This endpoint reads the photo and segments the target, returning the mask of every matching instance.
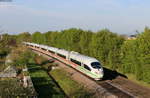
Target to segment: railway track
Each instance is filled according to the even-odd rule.
[[[107,91],[116,96],[119,98],[135,98],[135,96],[131,94],[130,94],[122,89],[117,87],[109,82],[107,81],[103,81],[105,82],[97,82],[99,85],[106,89],[106,91]]]
[[[111,94],[115,96],[112,98],[149,98],[146,96],[150,96],[150,94],[147,92],[150,91],[149,89],[145,89],[145,88],[133,83],[126,79],[122,77],[118,76],[115,79],[111,80],[107,80],[107,79],[100,81],[96,81],[85,75],[83,76],[85,76],[89,79],[96,82],[100,87],[99,86],[96,90],[96,92],[104,92],[101,94],[105,94],[105,92],[109,92]],[[33,48],[29,47],[30,48],[35,51],[40,52],[42,55],[49,56],[46,51],[45,53],[43,50],[37,50]],[[64,64],[66,64],[60,61],[56,61],[59,62]],[[81,75],[82,73],[77,70],[75,71],[79,72]],[[104,90],[100,89],[102,88],[106,89]]]
[[[120,77],[118,77],[118,78],[108,82],[110,82],[110,83],[118,87],[119,88],[120,88],[126,91],[127,92],[128,92],[133,95],[139,98],[150,98],[150,92],[149,94],[150,90],[150,89],[139,85],[135,83],[134,83],[131,81],[130,81],[127,79]]]

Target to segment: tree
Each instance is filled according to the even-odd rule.
[[[18,35],[17,36],[17,43],[22,44],[22,42],[30,42],[31,40],[31,34],[28,32],[24,32]]]
[[[32,40],[33,42],[41,44],[46,42],[46,40],[44,39],[46,39],[44,35],[39,32],[36,32],[32,34]]]
[[[0,57],[5,57],[10,51],[10,47],[13,45],[9,44],[12,42],[13,38],[13,37],[7,34],[3,34],[3,38],[4,39],[0,40]]]
[[[138,55],[139,59],[138,60],[140,64],[140,66],[143,72],[141,73],[143,74],[141,78],[143,79],[143,81],[150,83],[150,60],[149,62],[150,58],[150,29],[147,27],[146,27],[144,32],[138,36],[137,40],[138,44]]]
[[[144,32],[141,32],[143,33],[137,35],[137,39],[133,40],[131,40],[125,41],[121,49],[121,59],[122,63],[121,70],[125,73],[131,73],[135,75],[138,80],[142,80],[148,83],[150,83],[150,60],[149,62],[150,56],[150,29],[146,27]]]
[[[44,33],[45,39],[45,44],[47,45],[51,45],[51,40],[53,36],[52,35],[53,32],[51,31],[47,31],[49,32]]]
[[[92,40],[90,44],[90,48],[91,46],[90,50],[91,56],[92,56],[99,59],[104,65],[109,65],[109,62],[112,67],[112,63],[114,63],[113,68],[117,68],[118,64],[119,65],[118,63],[120,62],[119,59],[121,45],[122,45],[124,40],[123,37],[116,35],[118,34],[113,33],[106,29],[107,30],[102,30],[93,35]],[[111,59],[111,60],[108,59],[112,58]],[[114,67],[115,66],[117,67]]]
[[[137,41],[135,40],[127,40],[127,42],[126,40],[122,46],[121,51],[121,62],[122,60],[121,70],[125,73],[131,73],[136,74],[137,72],[141,72],[140,71],[139,67],[136,66],[139,65],[137,61],[138,60],[137,56],[138,58],[137,54],[138,50],[137,49]]]
[[[92,34],[93,35],[91,31],[83,31],[81,35],[80,36],[80,40],[79,44],[80,50],[82,54],[90,55],[90,46],[89,46],[92,38]]]
[[[79,41],[80,43],[80,35],[82,34],[83,30],[79,29],[72,28],[67,30],[62,31],[63,35],[62,33],[61,39],[63,39],[61,41],[64,46],[64,48],[71,51],[75,51],[80,52]]]

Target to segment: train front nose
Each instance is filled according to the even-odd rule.
[[[100,70],[99,68],[100,77],[102,78],[104,76],[104,72],[102,67]]]
[[[98,76],[99,79],[102,79],[104,74],[103,72],[103,68],[101,68],[96,70],[95,71],[95,72]]]

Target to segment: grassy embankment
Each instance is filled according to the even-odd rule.
[[[123,75],[127,76],[127,78],[133,82],[134,82],[140,85],[145,87],[150,88],[150,84],[147,83],[143,81],[137,80],[135,75],[134,74],[130,74],[128,73]],[[116,71],[122,74],[123,72],[119,70]],[[111,68],[107,67],[105,67],[109,69]]]
[[[150,88],[150,84],[147,83],[136,79],[136,76],[133,74],[123,74],[123,72],[119,70],[116,70],[117,72],[121,74],[126,76],[127,78],[133,82],[134,82],[140,85],[145,87]],[[106,66],[104,67],[111,70],[111,68],[110,67],[106,67]]]
[[[140,85],[150,88],[150,84],[146,83],[147,82],[140,81],[136,79],[135,75],[131,74],[126,74],[129,80],[130,80]]]
[[[36,64],[30,64],[32,65],[28,65],[29,71],[30,76],[31,76],[34,86],[38,94],[38,97],[41,98],[64,98],[65,96],[61,89],[57,86],[55,82],[51,79],[47,73],[40,65]]]
[[[137,83],[138,84],[145,87],[150,88],[150,84],[147,83],[143,81],[137,80],[135,75],[134,74],[130,74],[128,73],[123,75],[127,76],[127,78],[133,82]],[[118,70],[118,72],[122,73],[124,72],[122,72]]]
[[[49,72],[52,76],[54,78],[64,91],[69,97],[78,98],[91,98],[93,94],[86,90],[86,88],[84,88],[82,84],[77,83],[76,81],[72,80],[68,73],[66,72],[62,69],[55,69]]]

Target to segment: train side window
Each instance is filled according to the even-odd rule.
[[[48,49],[49,52],[54,54],[54,52],[49,50]]]
[[[78,61],[71,58],[71,61],[80,66],[81,66],[81,62]]]
[[[65,58],[67,57],[61,54],[56,54],[59,56],[63,58]]]
[[[43,48],[42,48],[42,50],[47,50]]]
[[[92,70],[88,67],[88,66],[84,64],[84,68],[90,71]]]

